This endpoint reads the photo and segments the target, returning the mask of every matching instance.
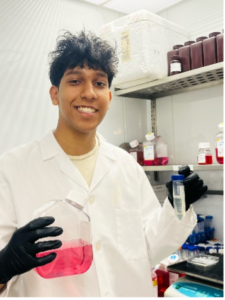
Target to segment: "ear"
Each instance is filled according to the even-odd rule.
[[[52,102],[53,105],[57,105],[59,104],[58,95],[58,88],[56,86],[52,85],[49,91],[49,92]]]
[[[109,98],[108,108],[109,110],[110,106],[112,100],[112,94],[110,90],[109,92]]]

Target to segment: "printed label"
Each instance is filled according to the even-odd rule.
[[[205,163],[206,162],[206,158],[204,153],[202,153],[198,155],[198,163]]]
[[[127,62],[131,60],[131,53],[130,40],[129,31],[123,31],[121,34],[121,59],[122,63],[123,63]]]
[[[137,161],[137,152],[130,152],[131,156]]]
[[[181,73],[181,64],[179,63],[172,63],[170,67],[171,72],[173,72],[180,71]]]
[[[144,146],[144,159],[147,160],[154,160],[154,146]]]
[[[218,138],[217,141],[218,156],[219,157],[223,157],[223,146],[224,142],[223,139]]]

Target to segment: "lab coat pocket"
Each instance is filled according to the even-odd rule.
[[[143,226],[142,224],[141,211],[136,210],[122,209],[116,209],[116,216],[117,236],[118,246],[119,250],[123,256],[127,259],[138,259],[147,257],[147,252],[145,239]]]

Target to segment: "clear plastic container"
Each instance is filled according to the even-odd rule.
[[[224,138],[223,134],[224,128],[224,123],[220,123],[218,126],[219,128],[219,132],[216,136],[216,150],[215,148],[216,153],[216,157],[217,161],[219,164],[223,164],[223,160],[224,152],[223,154]]]
[[[190,257],[189,256],[188,243],[187,245],[186,243],[182,245],[182,257],[185,261],[186,260]]]
[[[155,136],[153,132],[149,132],[149,133],[145,135],[146,141],[143,142],[143,147],[144,165],[146,166],[150,166],[154,165],[155,153]]]
[[[168,155],[168,148],[167,144],[164,139],[160,136],[157,136],[154,141],[155,141],[155,152],[154,165],[167,165],[169,160]]]
[[[213,216],[207,215],[205,218],[205,230],[208,230],[213,228]]]
[[[197,159],[199,165],[205,165],[212,164],[213,162],[212,156],[210,148],[210,143],[204,142],[206,143],[199,143],[199,150],[198,154]]]
[[[60,248],[38,253],[36,257],[41,257],[53,252],[57,254],[56,258],[50,263],[40,267],[37,267],[35,270],[42,278],[52,278],[72,275],[81,274],[87,271],[90,267],[92,263],[93,257],[91,240],[90,219],[88,215],[82,210],[86,202],[86,198],[75,190],[70,191],[65,199],[52,200],[35,210],[31,217],[31,220],[39,217],[50,216],[55,218],[54,226],[58,226],[63,228],[63,234],[56,238],[62,241],[62,245]],[[55,240],[55,237],[46,237],[39,241],[51,240]]]
[[[129,153],[133,156],[136,161],[142,166],[144,165],[143,156],[143,149],[142,144],[141,146],[137,140],[134,140],[129,143],[131,147],[131,149],[129,149]]]
[[[183,181],[184,179],[184,175],[172,175],[171,178],[173,185],[173,202],[176,214],[179,219],[182,220],[185,214],[186,208],[185,197]]]
[[[219,257],[208,255],[198,254],[200,255],[194,256],[196,257],[191,257],[187,262],[191,264],[193,264],[199,266],[207,267],[217,264],[219,260]]]

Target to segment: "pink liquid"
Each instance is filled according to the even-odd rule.
[[[218,150],[216,147],[215,151],[216,149],[216,157],[217,161],[219,164],[223,164],[223,157],[218,157]]]
[[[200,163],[198,162],[199,165],[203,165],[212,164],[213,161],[212,156],[213,155],[206,155],[205,158],[205,163]]]
[[[169,160],[168,157],[158,157],[160,158],[155,158],[154,160],[154,164],[157,165],[167,165]]]
[[[150,166],[154,165],[154,160],[144,160],[144,165],[146,166]]]
[[[59,249],[52,250],[39,253],[35,256],[42,257],[51,253],[54,252],[57,254],[56,258],[50,263],[40,267],[37,267],[36,270],[39,275],[44,278],[50,278],[66,276],[78,274],[81,274],[85,272],[90,268],[93,258],[92,245],[87,245],[81,241],[71,241],[63,244]]]

